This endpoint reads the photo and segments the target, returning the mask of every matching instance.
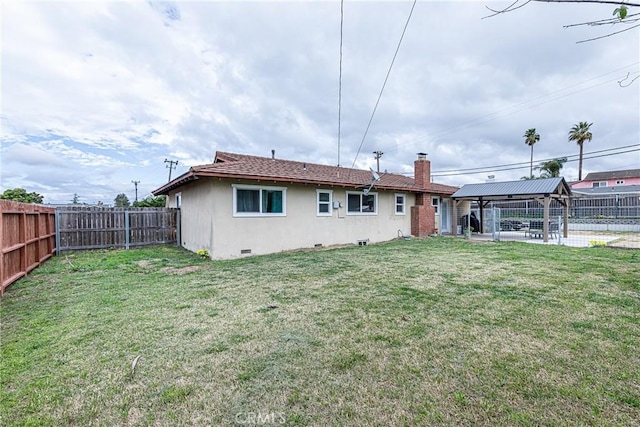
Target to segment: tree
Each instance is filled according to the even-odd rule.
[[[562,158],[559,158],[550,160],[545,162],[541,162],[539,166],[535,168],[541,171],[540,178],[544,178],[561,177],[560,172],[567,160],[566,156]]]
[[[577,43],[587,42],[607,37],[637,28],[640,24],[636,24],[640,19],[640,13],[635,13],[629,14],[629,7],[640,7],[640,1],[592,0],[515,0],[508,6],[502,9],[493,9],[487,6],[485,7],[494,13],[483,18],[487,18],[513,11],[523,7],[532,1],[536,2],[557,3],[595,3],[613,5],[619,6],[613,12],[613,18],[609,18],[564,25],[565,28],[580,26],[611,26],[619,24],[627,25],[627,28],[596,37],[579,41]]]
[[[74,193],[71,201],[72,204],[79,204],[79,195],[76,193]]]
[[[581,122],[573,126],[569,132],[568,137],[569,141],[575,141],[579,146],[579,170],[578,181],[582,180],[583,153],[583,143],[586,141],[591,141],[593,136],[589,129],[593,123]]]
[[[25,203],[43,203],[43,196],[35,192],[28,193],[25,189],[22,188],[6,189],[0,196],[0,199],[2,199]]]
[[[123,193],[119,193],[114,200],[115,207],[129,207],[130,203],[128,197]]]
[[[142,200],[134,202],[133,205],[135,207],[166,207],[166,196],[160,196],[156,197],[150,196]]]
[[[525,144],[529,145],[531,147],[530,168],[530,176],[533,177],[533,165],[532,167],[533,161],[533,148],[534,144],[540,140],[540,135],[536,133],[536,128],[532,128],[527,130],[523,136],[525,139]]]

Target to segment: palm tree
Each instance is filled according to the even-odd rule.
[[[562,158],[554,159],[545,162],[539,163],[541,164],[535,168],[541,171],[540,177],[543,178],[560,177],[560,172],[567,160],[566,156]]]
[[[523,136],[525,139],[525,143],[531,147],[530,171],[530,176],[532,179],[533,175],[532,171],[533,169],[533,145],[540,140],[540,135],[536,133],[536,128],[532,128],[527,130]]]
[[[582,180],[583,151],[583,142],[592,140],[592,134],[589,130],[593,123],[581,122],[573,126],[569,132],[568,137],[569,141],[576,141],[580,148],[579,153],[579,172],[578,181]]]

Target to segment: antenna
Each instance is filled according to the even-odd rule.
[[[371,182],[368,188],[364,189],[363,192],[364,196],[368,195],[371,190],[374,186],[376,182],[380,180],[380,177],[378,173],[371,168],[370,167],[371,177]]]
[[[372,181],[374,182],[380,180],[380,177],[378,173],[371,168],[370,167],[371,177]]]

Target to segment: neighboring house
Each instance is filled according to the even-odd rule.
[[[154,191],[153,195],[168,195],[168,207],[179,207],[181,211],[181,245],[192,251],[207,249],[213,259],[232,258],[248,254],[267,254],[286,250],[343,244],[387,241],[402,235],[426,236],[437,231],[451,232],[452,214],[450,197],[458,188],[430,182],[430,162],[423,153],[415,162],[415,179],[398,174],[380,173],[378,181],[370,171],[277,159],[273,154],[271,158],[221,152],[217,152],[213,164],[192,167],[189,171]]]
[[[581,181],[571,184],[571,189],[578,192],[583,189],[597,189],[614,187],[618,191],[625,191],[621,187],[636,186],[640,185],[640,169],[629,169],[631,170],[626,170],[602,172],[596,172],[590,173]],[[596,192],[603,192],[601,189]]]

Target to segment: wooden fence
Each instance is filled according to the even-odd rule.
[[[61,207],[56,210],[56,244],[58,252],[72,250],[110,248],[127,248],[145,245],[176,243],[179,239],[179,209],[161,208],[130,208],[82,207]]]
[[[38,205],[19,203],[0,199],[0,275],[1,279],[0,288],[0,296],[6,287],[28,273],[54,254],[56,250],[55,241],[55,209]]]

